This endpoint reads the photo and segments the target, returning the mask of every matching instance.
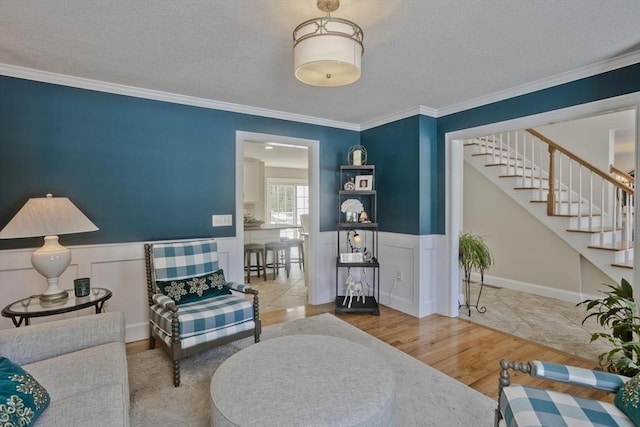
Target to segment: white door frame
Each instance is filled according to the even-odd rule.
[[[510,130],[527,128],[545,125],[555,122],[566,121],[618,108],[636,106],[636,165],[640,165],[640,92],[634,93],[538,114],[451,132],[445,135],[445,160],[446,164],[445,183],[445,207],[447,251],[448,262],[446,274],[450,281],[443,281],[437,285],[436,293],[437,299],[436,305],[438,313],[455,318],[458,312],[458,300],[460,292],[460,286],[458,260],[458,238],[462,222],[463,170],[463,161],[462,140]],[[634,256],[634,290],[636,294],[640,294],[640,256]],[[640,230],[639,205],[635,203],[635,212],[636,230]]]
[[[314,261],[317,257],[318,252],[317,248],[319,231],[319,196],[320,192],[319,174],[320,170],[319,161],[319,141],[278,135],[242,131],[236,130],[236,236],[238,243],[235,257],[242,261],[244,257],[243,247],[244,237],[244,229],[243,222],[238,219],[243,216],[244,207],[243,200],[244,176],[243,170],[244,140],[263,143],[272,142],[308,147],[309,218],[309,235],[307,245],[308,253],[305,254],[305,276],[308,293],[308,304],[319,304],[318,290],[317,269]],[[238,264],[243,266],[244,260]]]

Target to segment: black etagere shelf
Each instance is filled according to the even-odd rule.
[[[335,283],[336,293],[336,314],[351,313],[366,313],[379,315],[379,283],[378,238],[377,205],[377,193],[375,189],[375,165],[341,165],[340,170],[340,182],[338,210],[337,236],[336,279]],[[360,269],[365,281],[363,288],[364,299],[353,296],[350,301],[344,294],[339,293],[340,275],[346,269],[348,275],[351,269]],[[363,258],[368,255],[362,262],[342,262],[340,254],[355,252],[349,243],[349,236],[351,232],[368,233],[364,239],[370,243],[370,247],[365,248],[369,254],[362,253]],[[344,201],[351,198],[360,200],[363,205],[368,216],[367,222],[346,222],[345,214],[341,212],[341,206]],[[359,189],[359,184],[365,181],[367,189]],[[347,189],[347,183],[351,183]],[[367,282],[371,278],[371,283]]]

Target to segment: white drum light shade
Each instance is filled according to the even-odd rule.
[[[357,81],[361,74],[361,59],[364,52],[363,43],[363,34],[361,28],[353,22],[339,18],[323,17],[306,21],[301,24],[293,32],[294,44],[294,66],[296,78],[309,85],[331,87],[347,85]]]

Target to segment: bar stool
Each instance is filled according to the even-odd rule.
[[[265,260],[266,262],[265,251],[265,245],[256,243],[244,244],[244,250],[245,266],[244,268],[247,273],[247,283],[251,283],[250,282],[251,271],[256,271],[259,279],[261,271],[263,272],[264,280],[267,281],[266,272],[266,267]],[[256,254],[256,264],[252,264],[251,259],[252,254]]]
[[[304,271],[304,256],[303,239],[298,239],[292,238],[286,240],[288,257],[289,259],[288,261],[287,276],[289,276],[290,268],[291,263],[297,263],[300,269]],[[292,248],[297,248],[297,257],[295,258],[291,257],[291,252]]]
[[[288,277],[288,263],[287,244],[283,242],[272,241],[265,243],[265,256],[267,260],[270,251],[272,254],[272,263],[265,263],[265,268],[273,268],[273,276],[275,281],[276,274],[279,274],[279,268],[284,267]],[[284,258],[286,262],[282,263],[282,258]]]

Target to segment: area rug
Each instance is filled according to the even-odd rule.
[[[396,426],[490,426],[493,422],[495,401],[368,334],[329,314],[322,314],[317,316],[265,327],[260,339],[265,340],[286,335],[303,334],[330,335],[347,339],[373,350],[388,362],[394,372],[396,381]],[[210,381],[217,367],[228,357],[253,343],[253,338],[246,338],[184,359],[181,364],[181,385],[177,388],[173,387],[171,365],[168,356],[160,349],[151,350],[129,356],[128,363],[131,398],[131,426],[136,427],[180,426],[191,427],[210,426]],[[344,369],[344,361],[336,361],[337,370]],[[252,402],[239,402],[241,406]],[[260,421],[256,420],[256,426],[261,426]],[[296,423],[293,419],[291,425],[295,427]]]

